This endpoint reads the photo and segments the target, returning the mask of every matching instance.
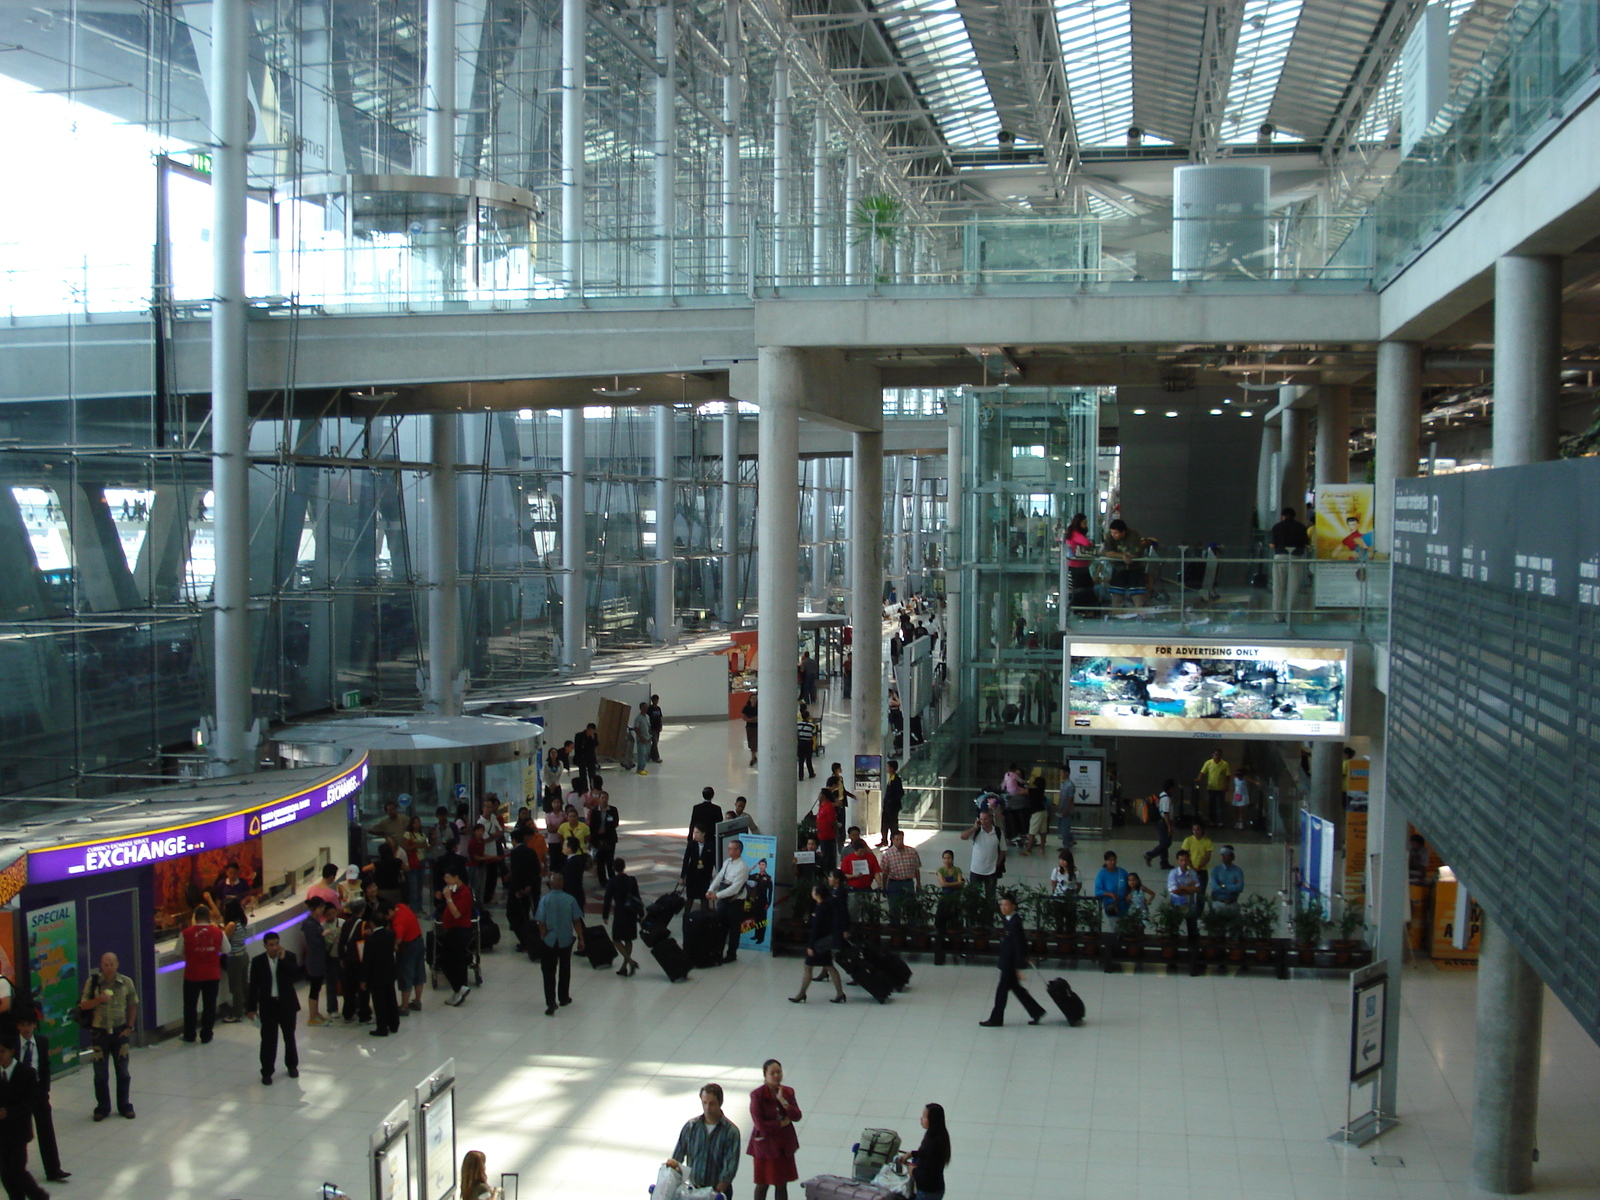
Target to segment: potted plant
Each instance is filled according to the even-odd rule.
[[[1351,962],[1356,948],[1360,943],[1365,926],[1361,907],[1346,903],[1336,925],[1337,936],[1333,942],[1336,963],[1347,964]]]
[[[883,894],[871,889],[864,889],[858,892],[857,907],[857,916],[851,927],[850,937],[870,946],[877,946],[880,942],[884,917]]]
[[[1023,885],[1017,888],[1017,901],[1027,929],[1030,953],[1036,957],[1048,953],[1048,935],[1052,928],[1053,917],[1052,910],[1054,899],[1048,886],[1036,887]]]
[[[1116,927],[1123,951],[1128,958],[1137,959],[1142,956],[1145,930],[1145,915],[1143,911],[1131,908],[1128,913],[1124,914],[1118,918]]]
[[[926,950],[931,948],[933,939],[931,924],[937,902],[939,889],[934,885],[922,885],[902,898],[901,904],[916,950]]]
[[[1272,940],[1276,926],[1276,916],[1272,899],[1263,895],[1250,895],[1240,903],[1240,921],[1242,933],[1253,951],[1256,962],[1264,964],[1272,961]]]
[[[1083,956],[1091,958],[1097,957],[1100,949],[1102,918],[1102,908],[1099,902],[1091,897],[1081,897],[1077,903],[1078,942]]]
[[[865,196],[858,200],[852,212],[852,218],[855,229],[852,239],[855,245],[867,245],[869,264],[874,283],[889,282],[887,268],[892,250],[899,240],[904,208],[898,199],[886,193],[879,193]]]
[[[969,881],[962,891],[962,912],[966,927],[967,942],[973,953],[987,953],[995,937],[998,923],[998,909],[996,904],[989,899],[982,886],[975,882]]]
[[[1313,965],[1317,946],[1321,939],[1327,923],[1320,900],[1314,897],[1299,906],[1292,920],[1295,944],[1301,965]]]
[[[1162,958],[1169,961],[1175,960],[1177,937],[1184,922],[1184,912],[1167,901],[1163,900],[1154,907],[1151,916],[1151,923],[1155,930]]]
[[[1072,956],[1076,946],[1076,930],[1079,924],[1080,899],[1075,893],[1060,897],[1049,896],[1047,907],[1047,925],[1054,935],[1056,954],[1063,958]]]
[[[1207,907],[1201,918],[1201,925],[1204,932],[1200,939],[1201,953],[1206,960],[1214,961],[1221,957],[1221,945],[1228,935],[1237,918],[1231,906],[1212,905]]]

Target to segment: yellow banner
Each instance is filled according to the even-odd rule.
[[[1315,557],[1320,560],[1366,561],[1371,555],[1374,525],[1374,487],[1369,484],[1332,484],[1318,488],[1316,498],[1316,517],[1313,536]]]

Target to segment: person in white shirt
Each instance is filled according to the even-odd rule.
[[[1005,857],[1005,844],[1000,830],[996,828],[992,811],[986,806],[972,827],[960,835],[961,840],[973,842],[969,867],[969,878],[981,886],[990,904],[994,903],[997,881],[1004,869]]]
[[[751,867],[742,857],[742,841],[730,838],[726,844],[727,855],[708,886],[706,900],[716,904],[719,915],[727,927],[727,943],[724,962],[731,963],[735,961],[745,910],[745,894]]]

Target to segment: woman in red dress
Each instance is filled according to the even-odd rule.
[[[754,1200],[765,1200],[769,1187],[775,1188],[775,1200],[788,1200],[787,1183],[798,1178],[795,1156],[799,1142],[792,1124],[802,1117],[793,1089],[783,1085],[783,1069],[779,1060],[769,1059],[763,1065],[764,1083],[751,1093],[749,1106],[754,1128],[746,1151],[754,1160]]]

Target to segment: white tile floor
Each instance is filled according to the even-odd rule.
[[[443,1008],[435,992],[398,1038],[378,1042],[349,1027],[301,1030],[302,1078],[259,1085],[254,1030],[224,1025],[210,1048],[170,1042],[138,1052],[133,1069],[138,1120],[92,1124],[89,1072],[62,1079],[54,1089],[57,1126],[71,1179],[56,1195],[131,1200],[311,1200],[326,1179],[364,1200],[366,1138],[379,1117],[441,1060],[459,1063],[458,1148],[485,1150],[493,1172],[518,1171],[523,1200],[572,1196],[640,1200],[706,1079],[724,1083],[735,1119],[748,1126],[737,1097],[756,1085],[762,1059],[780,1057],[806,1114],[799,1126],[801,1175],[847,1170],[848,1149],[862,1126],[888,1126],[913,1139],[921,1104],[937,1099],[951,1114],[955,1156],[949,1175],[950,1197],[1245,1198],[1441,1200],[1473,1194],[1465,1182],[1473,1064],[1474,976],[1406,969],[1400,1128],[1364,1151],[1339,1151],[1323,1139],[1344,1121],[1345,985],[1333,980],[1071,974],[1091,1014],[1085,1026],[978,1028],[993,995],[994,967],[917,963],[913,988],[887,1005],[785,1004],[797,981],[797,960],[754,957],[671,986],[649,961],[635,979],[579,967],[572,1008],[546,1020],[535,967],[503,950],[487,958],[485,986],[460,1009]],[[1600,1052],[1552,996],[1546,1006],[1538,1192],[1553,1197],[1600,1197]],[[627,839],[653,833],[657,846],[710,781],[723,799],[754,786],[737,727],[670,728],[662,744],[666,762],[645,778],[611,778]],[[643,878],[647,897],[666,888],[655,871]],[[1404,1166],[1374,1166],[1374,1153],[1403,1160]],[[1124,842],[1125,862],[1144,845]],[[749,1197],[747,1160],[738,1192]]]

